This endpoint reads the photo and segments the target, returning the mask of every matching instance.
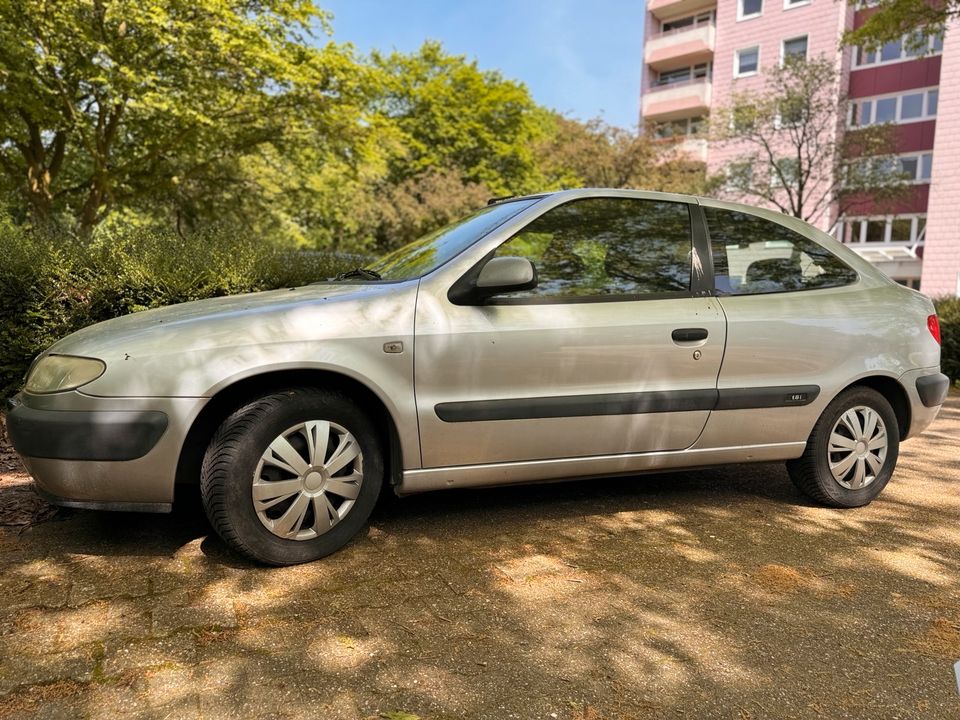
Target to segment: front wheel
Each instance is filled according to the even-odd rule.
[[[890,479],[897,463],[899,444],[899,429],[896,416],[888,401],[878,391],[865,387],[854,387],[843,392],[829,404],[811,432],[803,456],[787,463],[788,473],[798,489],[816,501],[829,506],[848,508],[866,505],[878,496]]]
[[[216,532],[232,548],[254,560],[273,565],[288,565],[316,560],[341,548],[361,529],[371,513],[379,495],[383,476],[383,458],[376,428],[345,394],[313,388],[292,388],[260,397],[235,411],[221,425],[206,451],[201,473],[201,495],[209,519]]]

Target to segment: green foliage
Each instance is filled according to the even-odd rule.
[[[444,53],[439,43],[427,41],[417,52],[410,54],[393,53],[389,55],[373,52],[373,66],[382,72],[383,83],[374,103],[376,112],[394,127],[401,151],[388,160],[389,180],[398,183],[434,168],[458,168],[464,182],[483,185],[495,195],[515,194],[539,189],[532,146],[542,133],[542,127],[537,121],[535,104],[524,85],[503,78],[498,72],[480,70],[475,62]]]
[[[0,217],[0,315],[0,398],[17,388],[31,359],[59,338],[84,326],[130,312],[202,298],[299,285],[335,275],[339,271],[365,262],[362,258],[324,253],[305,253],[266,244],[259,239],[230,228],[217,228],[185,236],[144,228],[108,228],[91,238],[75,237],[56,228],[30,229],[15,225],[9,218]]]
[[[238,159],[268,144],[279,149],[295,146],[308,135],[315,146],[345,150],[357,130],[366,75],[345,48],[308,44],[311,23],[325,20],[310,0],[59,0],[0,0],[0,145],[1,193],[36,220],[66,219],[87,232],[116,207],[164,208],[178,217],[205,211],[206,188],[215,185],[227,193],[243,194],[246,177]]]
[[[920,34],[915,36],[918,41],[926,34],[942,34],[949,20],[960,16],[960,0],[938,0],[934,2],[930,0],[879,0],[876,12],[868,16],[867,20],[858,28],[847,33],[844,38],[845,43],[876,49],[888,41],[896,40],[919,29]]]
[[[576,186],[647,189],[694,194],[703,193],[705,178],[704,163],[687,159],[674,142],[655,139],[652,132],[639,133],[608,125],[597,119],[582,123],[554,113],[545,113],[543,121],[547,130],[537,149],[540,171],[544,179],[544,189]]]
[[[960,298],[952,297],[935,300],[935,304],[940,323],[942,343],[941,348],[941,370],[955,382],[960,382]]]

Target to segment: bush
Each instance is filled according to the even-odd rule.
[[[955,382],[960,381],[960,298],[943,298],[935,301],[936,310],[939,318],[942,342],[941,349],[941,370]]]
[[[60,338],[84,326],[130,312],[196,299],[300,285],[332,276],[346,268],[370,261],[356,256],[298,252],[276,247],[245,233],[216,228],[186,236],[142,228],[110,229],[89,240],[81,240],[55,228],[28,229],[0,216],[0,398],[10,395],[19,387],[31,359]]]

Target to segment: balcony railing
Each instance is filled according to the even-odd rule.
[[[708,76],[664,85],[653,86],[646,89],[642,98],[642,114],[645,119],[665,120],[676,118],[690,117],[708,112],[710,106],[712,83]]]
[[[705,77],[693,78],[686,80],[668,83],[658,84],[654,84],[647,88],[647,92],[657,92],[667,90],[673,88],[681,88],[699,84],[710,83],[712,78],[709,75]]]
[[[644,49],[644,62],[654,70],[684,64],[696,64],[712,60],[715,44],[715,24],[705,23],[700,25],[676,29],[647,40]]]
[[[655,40],[660,38],[675,37],[678,35],[696,30],[700,30],[706,28],[710,28],[715,30],[715,21],[714,21],[700,23],[695,25],[693,24],[661,32],[651,38]]]

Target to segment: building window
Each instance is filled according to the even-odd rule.
[[[918,32],[914,32],[887,43],[876,50],[871,50],[861,47],[857,48],[855,55],[855,67],[862,67],[874,65],[894,63],[929,55],[942,54],[942,36],[937,34],[927,35]]]
[[[735,54],[734,77],[741,77],[754,75],[758,72],[759,66],[759,46],[737,50]]]
[[[666,122],[656,124],[653,129],[654,136],[658,139],[669,139],[697,136],[703,128],[705,118],[702,115],[697,117],[687,118]]]
[[[711,11],[698,14],[661,22],[661,34],[666,34],[699,26],[713,24],[715,15],[715,11]]]
[[[852,102],[848,122],[851,127],[865,126],[873,124],[888,123],[900,124],[931,119],[937,116],[938,88],[931,88],[923,90],[913,90],[892,96],[858,99]]]
[[[808,35],[798,37],[782,41],[781,54],[781,62],[785,61],[789,58],[800,58],[805,59],[807,55]]]
[[[763,0],[738,0],[738,21],[753,18],[762,15],[762,8]]]
[[[859,173],[896,174],[902,176],[904,182],[911,184],[930,183],[932,171],[932,153],[922,153],[906,154],[894,157],[873,158],[867,157],[852,161],[849,166],[850,174]]]
[[[807,5],[813,0],[784,0],[784,10]]]
[[[909,215],[846,218],[838,227],[838,236],[845,244],[870,243],[898,243],[904,245],[914,245],[923,243],[925,234],[926,216],[921,214]]]
[[[905,177],[905,181],[911,183],[927,183],[931,181],[932,159],[932,153],[926,153],[914,155],[903,155],[896,158],[899,165],[898,169]]]
[[[711,63],[702,63],[693,66],[689,66],[672,70],[660,72],[655,84],[658,86],[670,85],[710,77],[711,71]]]

